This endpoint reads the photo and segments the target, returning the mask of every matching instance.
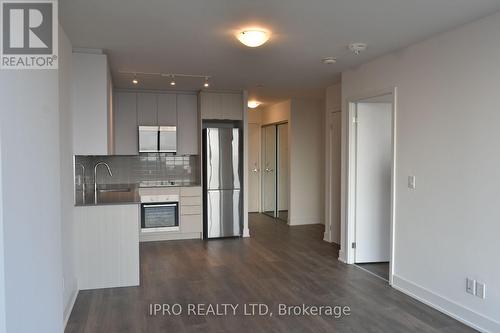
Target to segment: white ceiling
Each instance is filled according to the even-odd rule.
[[[325,87],[339,80],[342,70],[436,34],[500,10],[500,0],[142,0],[60,0],[60,15],[62,24],[74,47],[89,48],[102,48],[109,55],[115,86],[121,88],[132,87],[131,78],[121,75],[117,71],[183,73],[208,75],[213,76],[211,88],[227,90],[248,89],[251,97],[268,103],[291,97],[322,97]],[[236,30],[249,26],[261,26],[272,31],[271,41],[259,48],[248,48],[240,44],[233,35]],[[167,79],[141,78],[140,89],[170,89]],[[203,80],[183,79],[178,78],[177,90],[198,90]],[[366,42],[369,50],[356,57],[346,51],[349,42]],[[337,64],[323,65],[321,59],[327,56],[339,57]]]

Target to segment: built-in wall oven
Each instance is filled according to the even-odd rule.
[[[179,231],[179,195],[147,195],[145,196],[141,196],[141,232]]]

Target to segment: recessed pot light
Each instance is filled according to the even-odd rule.
[[[257,47],[262,45],[267,42],[269,38],[269,34],[267,31],[260,29],[247,29],[249,30],[244,30],[240,32],[236,36],[241,43],[249,47]]]
[[[258,107],[261,103],[257,101],[248,101],[247,105],[249,109],[250,108],[253,109]]]

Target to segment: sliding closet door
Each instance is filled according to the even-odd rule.
[[[267,126],[262,128],[262,155],[263,160],[262,169],[262,208],[264,213],[272,217],[276,217],[276,126]]]

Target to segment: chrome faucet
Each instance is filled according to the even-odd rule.
[[[96,176],[97,174],[97,170],[98,166],[103,165],[106,167],[109,174],[112,178],[113,175],[109,166],[106,162],[101,161],[97,163],[96,163],[94,167],[94,203],[97,204],[98,198],[97,178]]]
[[[85,195],[86,191],[85,174],[85,166],[81,163],[77,162],[76,164],[75,162],[75,166],[81,166],[82,170],[82,179],[83,177],[82,186],[82,193],[83,191],[82,199],[82,203],[85,204]]]

